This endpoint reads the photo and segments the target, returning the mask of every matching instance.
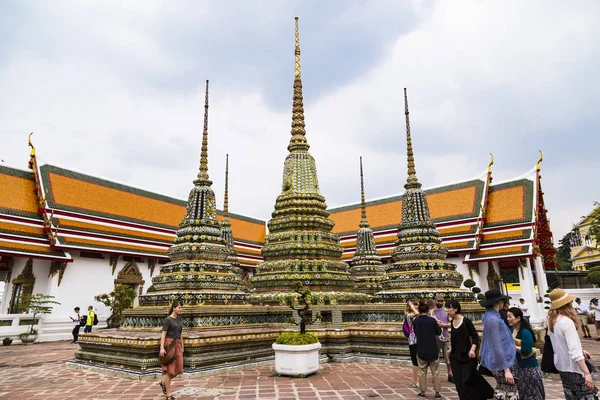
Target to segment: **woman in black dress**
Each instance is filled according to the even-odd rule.
[[[481,400],[493,398],[494,390],[485,379],[477,370],[476,348],[479,344],[479,338],[476,330],[472,322],[461,314],[461,304],[456,300],[450,300],[447,304],[447,312],[450,318],[451,330],[451,349],[448,351],[457,391],[460,400]]]

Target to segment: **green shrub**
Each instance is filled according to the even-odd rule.
[[[587,271],[590,272],[596,272],[600,271],[600,266],[596,266],[591,268]]]
[[[589,272],[587,276],[585,277],[585,281],[592,284],[600,285],[600,271],[591,271],[593,272]]]
[[[466,288],[471,288],[477,285],[475,281],[471,279],[468,279],[464,281],[463,284]]]
[[[311,333],[306,333],[302,334],[298,332],[283,332],[277,337],[276,342],[277,344],[290,345],[304,345],[313,344],[318,342],[318,338],[315,334]]]
[[[148,287],[147,292],[147,293],[151,293],[156,291],[156,287],[155,289],[154,285],[152,285]]]
[[[478,287],[474,287],[470,290],[474,293],[477,294],[481,293],[481,289]]]
[[[481,293],[477,294],[477,299],[480,300],[484,300],[485,298],[486,297],[482,294]]]

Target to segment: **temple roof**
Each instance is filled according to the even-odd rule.
[[[35,181],[33,173],[23,170],[0,166],[0,213],[0,255],[14,255],[49,259],[54,260],[69,260],[70,256],[61,250],[52,248],[44,229],[44,221],[38,213],[38,204],[35,192]]]

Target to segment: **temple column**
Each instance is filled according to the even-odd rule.
[[[528,311],[530,315],[530,322],[533,324],[541,323],[543,321],[543,317],[540,312],[537,300],[537,294],[535,290],[534,283],[533,274],[530,259],[520,260],[519,265],[519,273],[518,273],[520,285],[521,297],[524,299],[528,306]],[[518,299],[515,299],[518,303]]]
[[[489,286],[487,280],[488,271],[488,267],[487,262],[479,262],[478,264],[479,274],[474,274],[474,278],[473,278],[477,284],[477,286],[482,290],[482,294],[489,290]]]
[[[541,299],[543,300],[546,293],[548,289],[548,285],[547,278],[543,264],[542,258],[541,256],[537,256],[534,261],[536,277],[537,282],[538,286],[538,292]]]

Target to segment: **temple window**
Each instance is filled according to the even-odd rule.
[[[590,245],[590,246],[592,245],[592,241],[590,235],[586,234],[585,239],[585,243],[586,245]]]

